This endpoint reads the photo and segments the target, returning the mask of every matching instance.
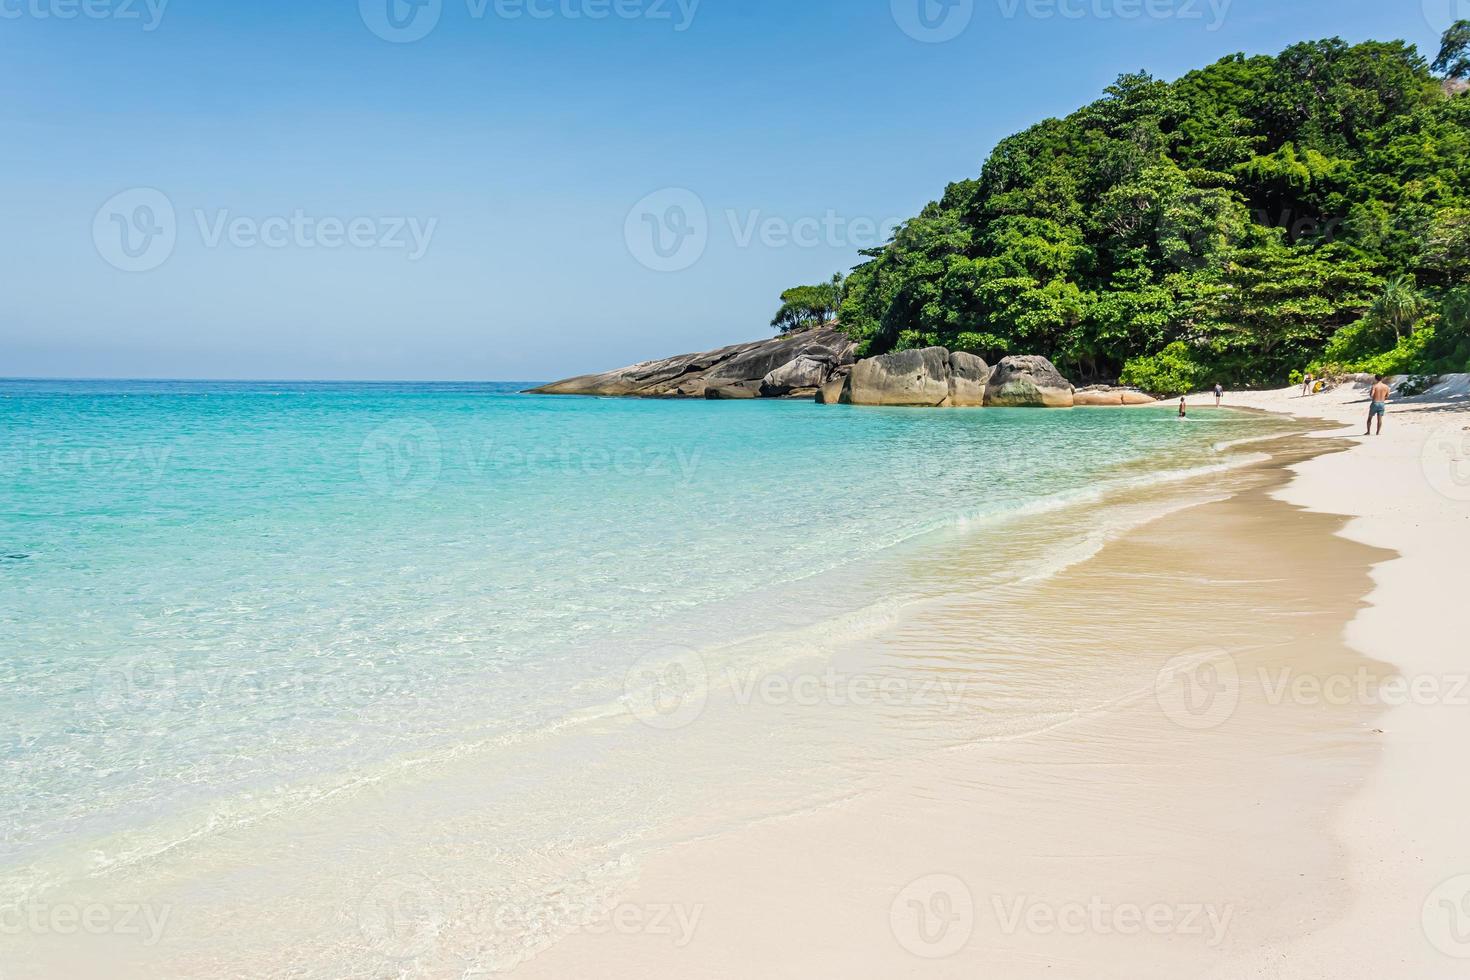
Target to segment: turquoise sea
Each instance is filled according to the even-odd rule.
[[[522,811],[550,808],[576,828],[576,847],[597,849],[676,825],[697,833],[699,786],[714,785],[695,763],[568,778],[537,767],[579,766],[605,750],[607,726],[629,712],[671,729],[666,669],[739,643],[763,656],[814,655],[892,620],[939,587],[912,575],[914,562],[964,540],[1014,548],[1014,560],[984,571],[985,582],[1047,573],[1051,538],[1010,541],[1018,521],[1052,523],[1058,548],[1086,540],[1113,492],[1227,471],[1257,437],[1286,430],[1286,423],[1238,413],[1204,413],[1181,425],[1168,407],[1133,411],[875,410],[791,402],[703,403],[525,396],[525,385],[0,381],[0,906],[148,863],[285,810],[306,814],[344,788],[461,763],[476,752],[481,772],[498,767],[538,794]],[[850,772],[783,749],[782,779],[788,788],[813,786],[811,764],[834,792]],[[559,835],[503,825],[496,846],[543,853]],[[719,781],[729,799],[778,798],[748,791],[760,775],[726,763]]]

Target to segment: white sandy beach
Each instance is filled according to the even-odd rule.
[[[685,847],[645,870],[624,908],[698,908],[702,926],[676,943],[646,929],[575,935],[521,966],[517,976],[774,976],[1097,977],[1452,978],[1470,973],[1470,876],[1470,845],[1463,833],[1470,778],[1460,754],[1470,741],[1470,672],[1461,617],[1470,527],[1470,408],[1463,377],[1425,397],[1395,404],[1382,435],[1301,463],[1269,495],[1247,493],[1156,522],[1057,582],[1032,610],[1039,617],[1067,600],[1067,588],[1112,593],[1143,640],[1175,589],[1132,563],[1157,568],[1180,549],[1213,548],[1201,573],[1215,590],[1260,585],[1261,629],[1215,621],[1198,605],[1200,642],[1231,652],[1229,720],[1185,718],[1160,697],[1121,700],[1100,714],[1016,742],[972,744],[920,764],[875,796]],[[1294,391],[1228,396],[1227,404],[1329,420],[1324,437],[1360,436],[1367,389],[1351,385],[1304,400]],[[1098,650],[1125,642],[1096,609]],[[1213,397],[1192,398],[1195,417],[1208,413]],[[1336,532],[1343,547],[1326,547],[1320,536]],[[1279,602],[1301,619],[1270,612]],[[1272,676],[1293,681],[1272,693]]]
[[[1460,374],[1423,396],[1392,403],[1382,437],[1362,438],[1367,387],[1353,384],[1303,399],[1299,389],[1228,396],[1226,403],[1330,419],[1360,442],[1352,452],[1318,458],[1296,467],[1296,478],[1279,496],[1313,510],[1354,516],[1342,533],[1354,540],[1396,551],[1401,555],[1376,567],[1370,604],[1349,627],[1348,641],[1363,653],[1392,665],[1422,693],[1405,697],[1381,719],[1383,755],[1364,787],[1328,825],[1348,847],[1351,860],[1342,870],[1355,898],[1347,916],[1299,941],[1261,950],[1257,958],[1220,976],[1451,978],[1470,975],[1470,876],[1470,838],[1465,833],[1465,816],[1470,807],[1470,771],[1462,755],[1470,740],[1470,645],[1466,641],[1466,563],[1470,550],[1470,381]]]

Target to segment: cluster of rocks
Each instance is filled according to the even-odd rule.
[[[980,357],[939,347],[898,352],[859,361],[855,359],[856,344],[835,327],[829,326],[797,334],[705,352],[646,362],[610,372],[573,378],[534,389],[532,393],[714,399],[813,398],[824,404],[921,407],[1058,407],[1148,404],[1154,399],[1133,389],[1093,387],[1076,390],[1048,359],[1038,356],[1007,356],[992,368]]]
[[[678,398],[743,399],[764,398],[811,398],[827,381],[850,370],[855,360],[856,343],[832,326],[711,351],[645,362],[609,372],[572,378],[535,389],[531,393]]]
[[[1154,404],[1157,399],[1137,389],[1111,386],[1096,385],[1074,390],[1074,405],[1081,407],[1103,407],[1126,406]]]
[[[983,359],[971,354],[936,347],[884,355],[858,362],[844,379],[831,381],[817,393],[819,402],[869,406],[952,407],[1073,407],[1075,390],[1048,359],[1038,356],[1014,356],[1005,358],[992,369]]]

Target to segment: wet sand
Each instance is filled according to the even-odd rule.
[[[1375,687],[1389,671],[1347,647],[1342,629],[1361,610],[1371,567],[1392,554],[1340,538],[1343,518],[1304,511],[1272,497],[1290,478],[1284,466],[1320,452],[1298,441],[1249,474],[1230,498],[1178,511],[1112,541],[1098,555],[1038,585],[977,602],[958,599],[929,610],[880,640],[880,657],[985,690],[988,672],[1024,662],[1045,665],[1017,695],[1072,709],[1036,731],[1014,731],[981,715],[962,719],[967,737],[911,760],[883,787],[831,807],[677,847],[650,862],[621,903],[628,909],[698,908],[698,928],[688,937],[630,929],[573,935],[516,970],[525,977],[944,976],[1175,978],[1226,968],[1250,951],[1312,932],[1344,914],[1354,899],[1341,874],[1346,855],[1329,819],[1363,784],[1379,755],[1378,706],[1334,695],[1317,681],[1338,677]]]

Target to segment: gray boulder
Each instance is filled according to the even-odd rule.
[[[985,396],[985,405],[992,407],[1027,407],[1072,408],[1075,403],[1073,387],[1047,358],[1034,355],[1005,357],[991,373]]]
[[[817,390],[815,399],[818,404],[834,405],[841,403],[842,396],[846,386],[847,379],[853,370],[853,365],[845,365],[837,368],[827,382]]]
[[[793,360],[772,371],[764,377],[760,390],[763,397],[784,397],[799,389],[813,390],[822,387],[830,378],[837,365],[835,356],[829,351],[820,350],[803,353]]]
[[[910,350],[885,355],[861,361],[854,365],[841,396],[842,403],[864,406],[895,406],[932,407],[942,405],[949,397],[949,351],[936,347],[922,350]]]
[[[985,403],[985,397],[991,370],[984,360],[977,356],[963,352],[954,352],[949,355],[949,394],[943,405],[947,407],[982,407]]]

